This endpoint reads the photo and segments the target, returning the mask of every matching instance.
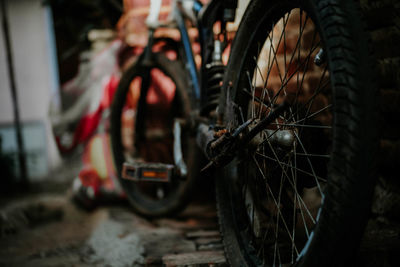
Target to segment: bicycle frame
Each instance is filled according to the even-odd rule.
[[[209,88],[207,82],[207,71],[217,66],[221,72],[217,73],[223,76],[224,68],[221,57],[226,36],[225,28],[228,21],[234,21],[234,16],[232,10],[236,10],[237,0],[225,1],[212,0],[208,5],[203,7],[199,1],[194,1],[193,10],[197,18],[195,22],[199,33],[202,61],[200,74],[196,67],[192,45],[185,22],[184,10],[182,5],[178,5],[174,13],[174,19],[181,34],[181,41],[177,43],[177,54],[183,58],[189,79],[190,90],[194,92],[193,99],[194,108],[190,121],[180,122],[173,127],[177,128],[181,126],[191,128],[191,132],[196,132],[196,141],[199,147],[210,161],[203,170],[223,167],[233,159],[237,151],[244,147],[260,132],[264,129],[275,119],[285,111],[289,104],[286,100],[265,118],[255,123],[249,120],[240,125],[235,129],[228,129],[222,124],[221,115],[225,109],[225,102],[221,98],[229,94],[222,92],[222,78],[213,88]],[[154,14],[160,8],[152,6],[150,11],[149,34],[148,44],[140,59],[143,65],[151,68],[152,47],[157,41],[154,37],[154,30],[160,26]],[[147,84],[142,84],[138,107],[145,107]],[[211,109],[203,111],[204,106],[209,104],[209,90],[215,90],[216,86],[219,92],[212,92]],[[174,158],[182,158],[182,153],[180,145],[175,145],[174,152]],[[216,22],[220,22],[221,32],[214,38],[213,26]],[[142,123],[142,118],[137,117],[136,128],[140,130]],[[176,167],[183,170],[177,162]],[[175,140],[180,139],[175,135]],[[159,5],[162,1],[157,1]],[[236,9],[231,9],[232,5]]]
[[[200,100],[202,94],[201,92],[199,80],[199,76],[194,59],[193,51],[192,49],[192,45],[190,41],[188,33],[183,16],[180,9],[177,10],[175,17],[181,36],[181,41],[183,45],[184,51],[184,55],[187,63],[187,67],[190,75],[191,85],[194,87],[195,97],[197,101],[196,102]]]
[[[198,31],[201,50],[201,55],[202,59],[200,72],[203,78],[207,65],[213,62],[212,56],[214,52],[214,41],[215,41],[213,29],[214,24],[219,21],[221,24],[221,33],[224,32],[227,20],[233,20],[235,16],[224,20],[223,14],[224,8],[222,1],[213,0],[208,5],[203,7],[199,1],[195,1],[194,11],[197,15],[197,19],[196,23]],[[207,77],[200,82],[199,72],[197,70],[193,55],[192,46],[189,37],[183,14],[182,6],[178,6],[174,17],[181,35],[181,40],[184,51],[184,60],[187,64],[186,67],[190,76],[190,83],[193,87],[195,94],[196,106],[197,110],[194,116],[199,116],[204,103],[209,100],[205,97],[208,89],[205,80]],[[211,142],[215,139],[214,134],[214,127],[210,127],[210,124],[216,124],[215,118],[209,117],[205,119],[206,123],[199,123],[195,126],[197,134],[196,138],[198,146],[209,159],[211,155],[210,148]],[[179,146],[178,151],[174,151],[174,155],[181,155],[180,146]],[[231,1],[230,5],[236,7],[237,3],[237,0]],[[198,117],[194,120],[199,121]]]
[[[233,12],[225,12],[231,11],[234,6],[236,10],[237,0],[233,0],[224,2],[216,0],[212,0],[209,4],[203,7],[199,1],[194,1],[193,10],[196,16],[195,24],[198,30],[201,49],[202,60],[200,74],[197,70],[192,49],[192,45],[185,22],[185,11],[182,5],[182,1],[178,1],[177,7],[174,11],[174,19],[180,32],[181,40],[178,44],[182,49],[178,49],[177,53],[182,52],[183,60],[189,76],[189,84],[193,87],[188,89],[194,91],[195,109],[191,119],[196,123],[189,125],[196,134],[196,139],[198,146],[210,161],[209,163],[203,170],[223,167],[233,159],[236,152],[247,145],[254,137],[283,112],[289,104],[285,101],[265,118],[249,128],[253,121],[247,121],[235,129],[227,130],[216,113],[217,107],[222,114],[225,109],[225,103],[222,99],[227,93],[222,91],[221,83],[216,85],[219,89],[217,97],[218,103],[213,103],[213,110],[209,112],[202,112],[203,107],[208,104],[208,89],[206,70],[215,63],[220,67],[224,68],[221,57],[225,40],[218,40],[225,37],[225,28],[228,21],[233,21],[234,17]],[[162,1],[156,0],[157,6],[152,2],[149,16],[147,22],[150,28],[148,45],[144,53],[144,65],[150,64],[151,56],[152,52],[151,49],[155,42],[154,35],[154,31],[159,25],[157,20],[158,16],[153,12],[158,12]],[[217,34],[218,38],[214,38],[213,26],[216,22],[220,22],[221,32]],[[177,145],[174,153],[176,158],[182,158],[181,147]],[[136,127],[140,128],[141,122],[141,118],[137,118]],[[216,137],[216,130],[223,130],[222,134]],[[147,101],[144,98],[140,97],[139,102]],[[143,85],[141,90],[146,90],[147,85]],[[146,92],[141,93],[144,97]],[[183,123],[187,127],[188,123]],[[202,80],[200,83],[200,76]]]
[[[193,88],[194,94],[197,104],[196,108],[200,108],[199,104],[206,94],[207,89],[203,82],[201,82],[201,77],[206,65],[210,63],[214,45],[213,43],[214,39],[213,27],[216,22],[220,20],[222,26],[221,27],[224,31],[227,21],[233,21],[234,17],[230,16],[228,19],[224,19],[223,10],[228,4],[236,9],[237,0],[226,1],[212,0],[205,6],[198,0],[193,1],[193,12],[197,20],[191,22],[196,24],[199,35],[199,41],[201,49],[202,64],[201,62],[200,74],[197,69],[192,48],[192,44],[190,40],[186,23],[186,18],[185,14],[187,12],[182,5],[184,1],[176,1],[177,4],[173,14],[173,20],[176,24],[176,28],[179,30],[181,38],[179,45],[183,48],[181,54],[184,58],[185,66],[188,72],[190,84]],[[156,28],[160,26],[157,13],[160,9],[161,1],[157,0],[151,0],[150,13],[147,20],[147,24],[149,27],[149,39],[147,48],[151,48],[155,42],[153,35]],[[145,60],[149,59],[149,55],[151,54],[151,49],[147,49]]]
[[[214,37],[213,26],[218,20],[221,24],[221,31],[224,31],[227,21],[222,17],[224,6],[222,1],[217,0],[213,0],[204,7],[200,1],[193,1],[193,11],[197,21],[192,21],[197,27],[201,49],[201,53],[202,61],[200,71],[197,69],[192,48],[192,43],[189,37],[188,30],[186,23],[187,16],[185,16],[186,11],[182,5],[182,1],[178,1],[173,14],[173,20],[176,24],[176,28],[179,30],[181,38],[180,43],[175,42],[177,47],[176,51],[183,59],[188,76],[190,88],[187,89],[194,92],[194,113],[195,121],[199,120],[198,115],[203,104],[207,100],[205,96],[208,89],[204,80],[204,72],[206,65],[212,62],[212,56],[214,48]],[[146,22],[149,28],[149,33],[148,44],[141,59],[144,65],[151,66],[152,46],[160,40],[154,38],[154,32],[161,25],[158,21],[158,13],[162,2],[158,0],[152,0],[150,8],[150,13]],[[198,139],[210,141],[213,135],[213,130],[206,133],[199,131]],[[229,5],[234,6],[237,4],[237,0],[235,0]],[[199,146],[203,147],[203,141],[199,141]],[[234,17],[232,17],[227,20],[232,21]],[[203,129],[206,127],[202,126],[198,129]],[[145,98],[138,101],[145,101]],[[140,90],[145,90],[145,86]],[[140,124],[140,118],[137,122]],[[145,93],[140,95],[146,95]],[[177,154],[180,154],[178,150]]]

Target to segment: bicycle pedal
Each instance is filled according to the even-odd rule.
[[[122,174],[122,178],[125,179],[135,181],[161,182],[170,182],[174,172],[174,165],[161,163],[157,163],[135,162],[131,163],[125,162],[123,165]]]

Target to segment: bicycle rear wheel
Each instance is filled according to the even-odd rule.
[[[136,212],[147,217],[156,217],[170,215],[184,208],[190,195],[195,182],[195,176],[191,170],[184,178],[175,172],[170,182],[134,181],[121,178],[123,164],[127,162],[158,163],[174,165],[174,123],[178,120],[187,121],[192,107],[187,91],[188,86],[181,66],[178,62],[169,60],[161,54],[155,54],[151,66],[144,66],[140,60],[128,69],[122,77],[113,101],[111,113],[111,137],[114,160],[120,182],[127,196],[130,203]],[[181,128],[180,143],[186,166],[190,170],[194,165],[194,159],[196,151],[195,143],[185,130]]]
[[[274,122],[256,136],[252,141],[217,178],[217,203],[221,230],[228,259],[233,266],[290,266],[345,266],[356,252],[369,212],[375,176],[375,159],[377,144],[377,117],[376,90],[367,39],[360,21],[360,15],[353,1],[337,1],[289,0],[271,1],[255,0],[250,3],[235,38],[224,82],[225,123],[228,128],[234,128],[250,118],[257,123],[285,100],[291,104]]]

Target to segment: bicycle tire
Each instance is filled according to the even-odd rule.
[[[289,91],[283,96],[295,95],[299,100],[292,100],[290,107],[276,122],[274,131],[287,130],[292,136],[291,151],[282,149],[284,140],[270,141],[271,133],[254,147],[248,147],[232,162],[217,174],[216,183],[218,216],[226,255],[231,266],[290,266],[348,266],[355,255],[369,215],[373,189],[376,177],[377,131],[377,89],[368,38],[365,32],[359,9],[353,1],[336,0],[318,1],[311,0],[273,1],[254,0],[248,6],[235,38],[224,81],[224,88],[220,103],[228,103],[223,106],[225,123],[231,129],[247,119],[254,119],[258,107],[258,114],[261,118],[268,113],[265,102],[271,111],[282,97],[282,91]],[[275,48],[271,29],[280,25],[286,31],[290,15],[299,13],[299,33],[303,34],[305,30],[301,28],[304,14],[313,22],[314,32],[318,33],[326,58],[325,70],[329,79],[326,88],[321,89],[321,81],[325,79],[325,74],[321,74],[319,86],[314,92],[318,91],[327,108],[313,120],[305,112],[303,123],[305,128],[305,121],[313,121],[310,128],[325,128],[326,133],[318,129],[314,132],[302,130],[297,116],[297,126],[289,126],[296,124],[293,115],[299,115],[306,107],[307,101],[300,99],[303,82],[299,83],[299,74],[295,91],[289,89],[289,80],[296,76],[288,75],[292,61],[287,65],[286,51],[290,51],[286,44],[286,34],[281,33],[280,40],[285,39],[283,48],[279,41]],[[255,80],[262,75],[258,61],[265,41],[269,40],[269,49],[276,55],[283,49],[285,71],[277,91],[265,75],[261,94]],[[305,190],[316,188],[320,177],[315,174],[322,174],[326,181],[321,187],[319,203],[307,222],[304,218],[307,205],[302,199],[306,194]],[[316,162],[307,151],[314,143],[323,148],[328,160]],[[306,181],[303,167],[307,165],[316,182]],[[307,162],[293,165],[300,150],[307,158]],[[274,61],[267,63],[268,75],[272,72]],[[297,226],[302,217],[305,235]],[[332,119],[317,118],[327,112]],[[304,141],[317,136],[323,136],[318,140]],[[288,207],[293,209],[293,216],[287,214]],[[269,230],[274,231],[275,236],[267,237]],[[308,56],[309,60],[316,55],[313,50]],[[320,166],[320,170],[312,170],[314,164]],[[303,73],[309,71],[306,63]],[[311,216],[315,222],[310,227]],[[304,240],[296,240],[302,234]],[[307,110],[311,109],[313,99]],[[297,41],[294,52],[298,49]],[[294,72],[301,72],[298,67]],[[267,94],[269,101],[264,101]],[[285,171],[290,167],[291,173]],[[262,159],[257,153],[262,153]]]
[[[173,164],[173,150],[171,142],[171,134],[174,118],[188,119],[192,106],[187,90],[187,84],[183,70],[179,62],[170,60],[160,53],[155,53],[150,66],[143,66],[141,58],[123,74],[113,100],[111,112],[111,139],[113,156],[120,184],[124,190],[131,205],[136,213],[146,217],[157,217],[170,215],[178,212],[184,208],[188,201],[195,183],[195,174],[190,171],[184,180],[177,178],[168,183],[136,182],[121,178],[122,165],[126,160],[138,158],[147,162],[157,162]],[[136,119],[142,122],[136,121],[133,134],[124,140],[123,123],[123,113],[131,86],[133,81],[138,81],[142,84],[147,84],[148,88],[136,90],[145,92],[146,96],[139,96],[136,109]],[[167,108],[162,103],[167,95],[166,90],[158,89],[164,95],[158,98],[155,103],[150,104],[149,100],[150,88],[157,77],[164,76],[162,82],[173,83],[174,87],[174,98]],[[194,140],[187,133],[182,135],[182,147],[188,169],[193,169],[196,150]],[[143,140],[146,131],[161,131],[166,136],[156,137],[147,137]],[[126,140],[134,142],[134,147],[126,145]],[[149,74],[156,70],[157,74]],[[153,98],[156,91],[152,90]],[[133,137],[140,135],[143,137]],[[162,195],[158,194],[162,190]]]

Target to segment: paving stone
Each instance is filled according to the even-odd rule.
[[[163,262],[162,263],[162,258],[158,256],[150,256],[145,258],[145,266],[162,266]]]
[[[191,203],[184,211],[179,214],[178,214],[177,218],[182,219],[208,219],[212,220],[216,222],[217,213],[216,212],[215,203]]]
[[[181,232],[176,230],[165,228],[159,228],[152,231],[145,231],[140,233],[141,239],[141,243],[144,247],[146,256],[145,261],[156,262],[160,260],[164,255],[169,254],[188,253],[196,251],[196,246],[194,242],[190,240],[185,239]]]
[[[130,232],[128,225],[125,225],[112,220],[108,220],[103,221],[96,226],[89,239],[86,244],[95,252],[87,258],[88,263],[95,265],[98,264],[105,266],[128,266],[133,265],[137,266],[144,263],[144,257],[145,249],[137,232]]]
[[[30,228],[52,222],[62,220],[64,213],[65,200],[59,197],[44,196],[39,199],[29,199],[18,201],[0,209],[0,237],[15,234],[19,231],[26,228]]]
[[[198,247],[198,251],[202,251],[219,250],[223,250],[223,244],[221,243],[212,243],[210,244],[201,245]]]
[[[219,231],[215,231],[199,230],[200,231],[195,231],[186,233],[186,237],[189,238],[193,238],[210,237],[218,237],[220,236],[220,232]]]
[[[213,230],[218,228],[218,225],[216,221],[212,220],[191,219],[183,220],[185,221],[170,219],[159,219],[157,220],[152,222],[154,223],[158,226],[171,228],[175,229],[190,230]]]
[[[199,238],[194,240],[194,242],[198,245],[206,245],[214,243],[221,243],[221,238],[219,237],[214,237],[210,238],[206,237],[208,238]]]
[[[163,262],[167,267],[182,266],[195,266],[199,265],[199,266],[203,265],[208,266],[219,266],[219,264],[225,264],[226,260],[223,251],[198,251],[196,252],[188,253],[172,255],[165,255],[163,258]]]

